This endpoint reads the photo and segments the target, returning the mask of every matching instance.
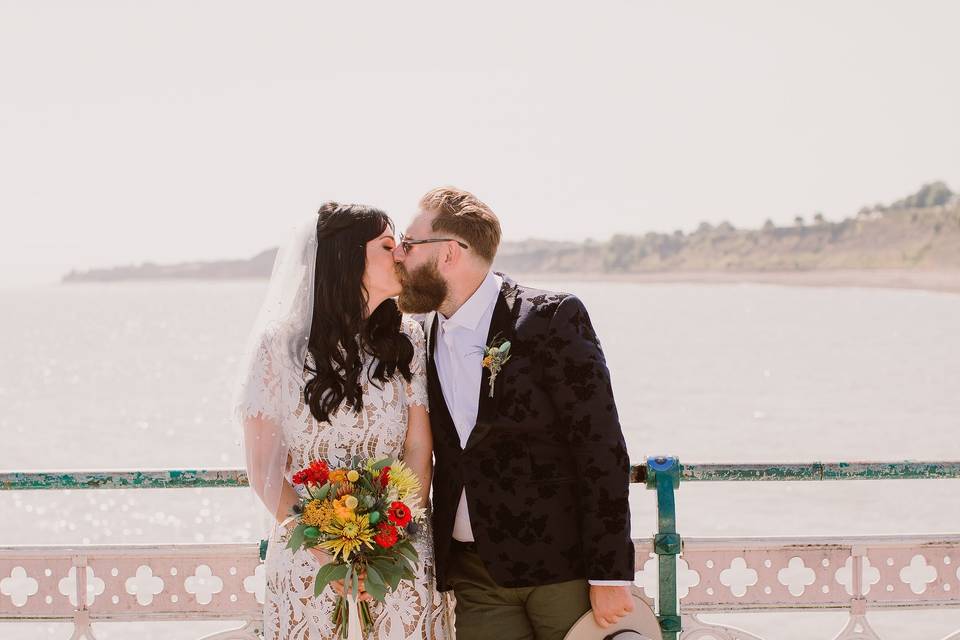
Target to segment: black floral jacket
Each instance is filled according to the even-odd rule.
[[[629,489],[629,459],[617,413],[605,359],[583,303],[573,295],[530,289],[505,277],[491,321],[487,344],[496,336],[511,340],[510,359],[496,377],[494,398],[489,398],[489,370],[483,372],[476,426],[463,449],[440,387],[433,355],[438,323],[435,313],[427,317],[429,397],[435,456],[433,487],[433,525],[438,589],[448,591],[447,573],[454,520],[462,489],[465,485],[469,515],[479,554],[495,582],[504,587],[524,587],[578,579],[634,580],[634,549],[630,538]]]

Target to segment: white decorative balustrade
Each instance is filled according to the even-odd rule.
[[[825,640],[879,640],[866,618],[869,611],[885,609],[960,607],[960,536],[867,536],[850,538],[685,538],[678,564],[678,586],[683,622],[682,640],[742,640],[757,638],[745,631],[701,622],[698,612],[838,610],[850,611],[847,627],[822,636]],[[74,621],[74,639],[96,640],[92,624],[136,620],[237,620],[237,628],[210,636],[219,640],[255,640],[259,635],[265,581],[257,544],[0,547],[0,620]],[[636,540],[638,580],[651,604],[656,606],[658,575],[652,540]]]
[[[92,622],[178,620],[239,620],[237,629],[209,636],[221,640],[258,640],[264,597],[264,570],[259,558],[259,544],[197,544],[153,545],[0,547],[0,620],[43,621],[74,621],[73,639],[95,640]]]
[[[869,625],[867,612],[886,609],[935,609],[943,607],[960,607],[960,536],[929,535],[925,536],[863,536],[853,537],[685,538],[678,562],[677,581],[683,630],[681,640],[746,640],[758,638],[744,630],[703,623],[696,614],[707,612],[846,610],[851,614],[846,627],[821,638],[837,640],[882,640]],[[651,605],[655,605],[658,583],[657,558],[649,541],[636,541],[637,584],[642,585]],[[960,640],[960,629],[949,638]]]

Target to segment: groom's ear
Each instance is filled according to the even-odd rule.
[[[462,257],[461,248],[454,242],[447,242],[441,255],[441,259],[445,265],[454,266],[459,262]]]

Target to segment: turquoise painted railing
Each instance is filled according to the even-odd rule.
[[[741,463],[687,463],[680,465],[679,480],[684,482],[705,481],[815,481],[840,480],[917,479],[960,479],[960,461],[907,461],[888,462]],[[233,468],[209,469],[181,469],[0,472],[0,490],[124,489],[131,488],[155,488],[159,489],[190,488],[243,487],[248,483],[245,469]],[[631,476],[633,483],[649,483],[649,461],[657,458],[649,458],[647,462],[632,466]]]
[[[682,629],[677,592],[677,557],[683,549],[683,540],[676,529],[676,512],[675,493],[682,482],[723,481],[803,481],[913,479],[960,479],[960,461],[826,462],[801,463],[681,464],[676,457],[658,456],[632,467],[631,480],[657,492],[658,529],[653,541],[653,551],[658,557],[659,570],[658,587],[659,617],[664,639],[675,640]],[[244,469],[163,469],[161,470],[0,472],[0,490],[126,489],[135,488],[148,489],[243,487],[249,483]]]

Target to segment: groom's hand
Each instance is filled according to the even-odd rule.
[[[634,600],[629,586],[612,586],[590,585],[590,600],[595,620],[602,629],[614,624],[623,617],[634,610]]]

